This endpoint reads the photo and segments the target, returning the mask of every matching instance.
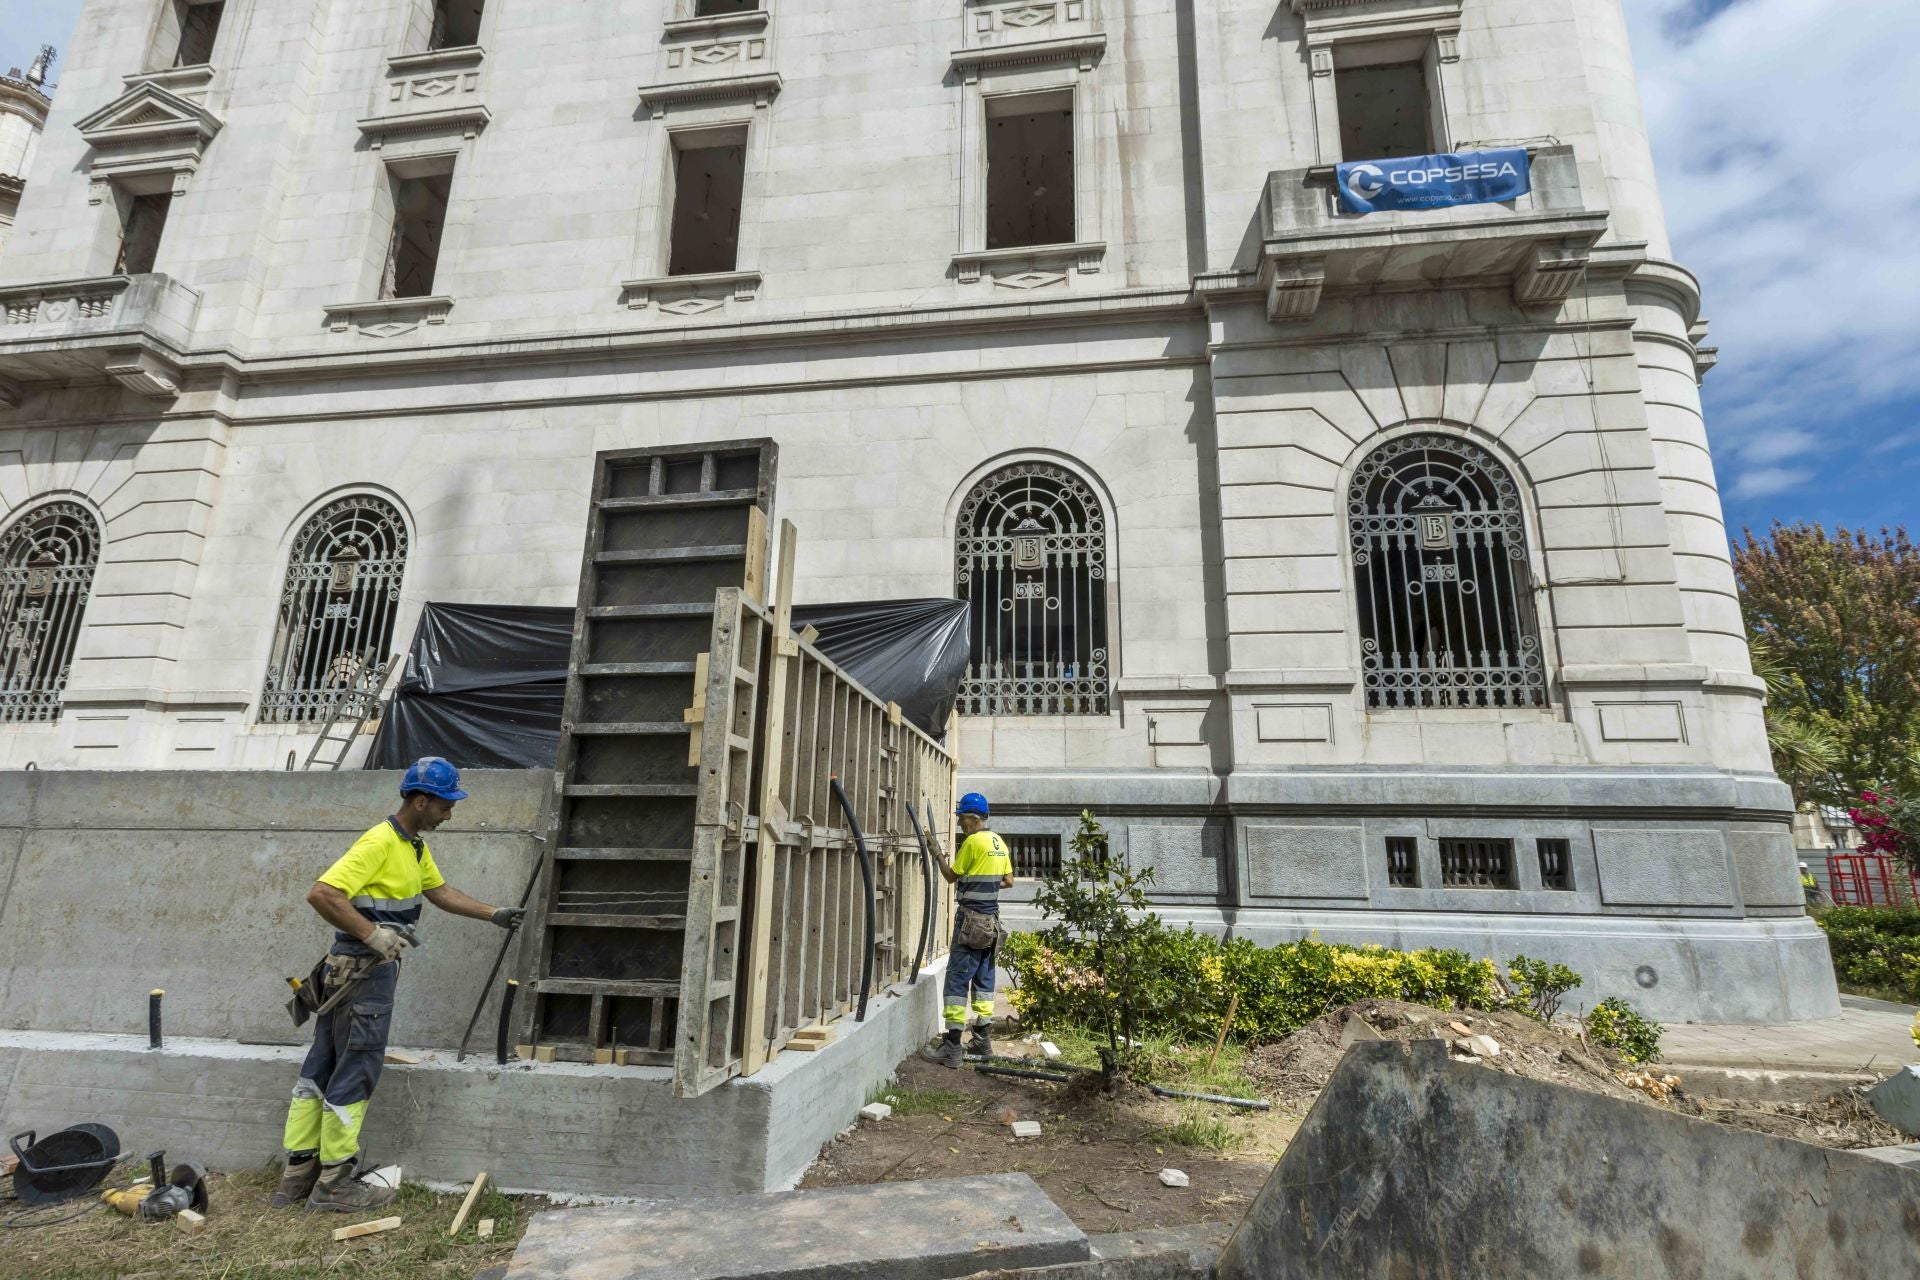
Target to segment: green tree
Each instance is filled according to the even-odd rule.
[[[1748,531],[1733,558],[1749,629],[1759,646],[1761,675],[1770,676],[1770,722],[1777,769],[1804,800],[1847,806],[1864,790],[1882,786],[1907,794],[1920,792],[1920,558],[1904,528],[1878,534],[1840,528],[1831,536],[1821,525],[1775,523],[1765,538]]]

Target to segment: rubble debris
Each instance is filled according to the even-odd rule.
[[[1171,1188],[1187,1188],[1190,1184],[1189,1176],[1183,1171],[1173,1168],[1162,1168],[1157,1175],[1162,1185]]]
[[[1038,1044],[1044,1056],[1049,1059],[1058,1059],[1061,1055],[1061,1051],[1056,1044],[1050,1041],[1040,1040]]]
[[[1025,1120],[1013,1121],[1011,1126],[1012,1136],[1017,1139],[1041,1137],[1042,1127],[1037,1121]]]
[[[199,1233],[205,1228],[206,1216],[191,1209],[181,1209],[171,1217],[178,1230],[190,1235]]]
[[[480,1239],[487,1239],[493,1235],[495,1227],[495,1218],[483,1218],[476,1224],[476,1236]]]
[[[1877,1113],[1889,1123],[1909,1136],[1920,1138],[1920,1065],[1909,1065],[1903,1067],[1868,1092],[1867,1100]]]
[[[1681,1084],[1680,1078],[1673,1075],[1658,1076],[1648,1071],[1620,1072],[1619,1079],[1629,1087],[1644,1093],[1658,1101],[1667,1101]]]
[[[862,1120],[872,1123],[877,1123],[891,1117],[893,1110],[891,1106],[883,1102],[874,1102],[866,1105],[860,1109],[859,1115]]]

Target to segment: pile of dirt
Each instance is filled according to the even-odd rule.
[[[1248,1051],[1243,1071],[1274,1099],[1305,1109],[1325,1085],[1350,1044],[1359,1039],[1413,1040],[1438,1037],[1456,1045],[1454,1054],[1498,1071],[1672,1110],[1681,1114],[1839,1150],[1894,1145],[1907,1140],[1872,1110],[1858,1089],[1845,1089],[1814,1103],[1734,1101],[1694,1095],[1682,1079],[1657,1097],[1624,1081],[1642,1070],[1656,1079],[1672,1079],[1662,1067],[1634,1068],[1605,1047],[1590,1042],[1575,1030],[1543,1025],[1513,1011],[1460,1012],[1383,999],[1363,1001],[1331,1011],[1280,1042]],[[1467,1053],[1475,1037],[1490,1037],[1498,1053]]]

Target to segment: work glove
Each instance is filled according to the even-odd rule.
[[[519,927],[525,914],[525,909],[517,907],[501,907],[494,910],[491,916],[491,922],[500,927],[511,930]]]
[[[398,959],[404,947],[410,944],[402,934],[384,925],[376,925],[371,934],[361,943],[384,961],[392,961]]]

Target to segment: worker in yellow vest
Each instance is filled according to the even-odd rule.
[[[362,1119],[383,1067],[403,949],[417,943],[416,929],[426,901],[453,914],[514,929],[525,911],[483,904],[445,882],[423,837],[450,818],[457,802],[466,798],[455,766],[440,757],[417,760],[402,777],[400,809],[362,835],[312,886],[305,900],[336,931],[334,945],[290,1004],[297,1024],[315,1018],[314,1040],[294,1087],[284,1133],[286,1166],[272,1203],[279,1208],[304,1202],[310,1210],[359,1212],[391,1202],[395,1189],[354,1177]]]
[[[924,1058],[950,1068],[961,1067],[965,1054],[990,1055],[997,946],[1003,932],[999,920],[999,892],[1014,885],[1010,850],[1004,840],[986,827],[991,809],[984,794],[970,793],[962,797],[956,812],[963,839],[950,864],[939,864],[944,879],[956,887],[956,917],[943,991],[944,1037],[921,1052]],[[970,1017],[977,1019],[970,1042],[963,1049],[962,1038]]]

